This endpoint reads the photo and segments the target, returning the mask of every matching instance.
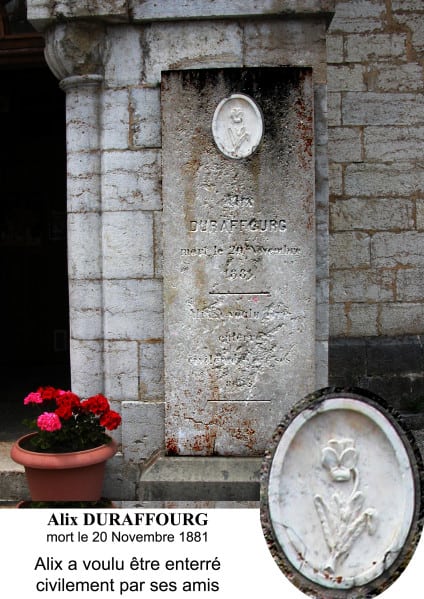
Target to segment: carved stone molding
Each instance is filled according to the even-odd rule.
[[[103,70],[103,55],[105,39],[105,27],[98,23],[78,22],[80,23],[61,23],[47,31],[45,37],[46,42],[45,55],[47,63],[54,74],[59,80],[74,76],[82,76],[92,74],[101,75]]]

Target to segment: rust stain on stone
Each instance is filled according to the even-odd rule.
[[[306,166],[306,162],[304,156],[312,157],[313,133],[313,119],[311,111],[307,109],[302,98],[298,98],[295,103],[298,118],[297,123],[297,129],[299,130],[303,144],[303,151],[300,155],[303,165]]]
[[[203,435],[197,435],[194,439],[192,443],[192,450],[198,452],[204,453],[211,456],[214,452],[216,435],[216,432],[207,430]]]
[[[169,455],[177,455],[179,454],[177,442],[175,438],[171,437],[172,438],[167,439],[166,448],[168,456]]]

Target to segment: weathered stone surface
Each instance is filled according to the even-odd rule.
[[[68,177],[68,212],[95,212],[100,210],[101,200],[99,191],[100,189],[100,164],[98,152],[69,152],[67,157]]]
[[[94,21],[75,23],[61,21],[54,27],[48,29],[45,35],[46,39],[45,56],[47,63],[54,74],[60,81],[68,77],[89,75],[101,73],[102,69],[105,29],[103,23]]]
[[[107,28],[107,35],[105,47],[104,58],[105,85],[109,88],[117,88],[136,85],[140,83],[143,57],[140,46],[140,29],[136,27],[124,26],[116,26]]]
[[[407,35],[404,33],[397,33],[393,34],[377,33],[379,34],[357,35],[351,35],[347,37],[345,47],[345,56],[346,62],[362,62],[386,59],[391,61],[395,58],[403,57],[406,50]]]
[[[389,303],[385,304],[380,307],[380,313],[379,317],[381,325],[381,330],[384,330],[386,334],[393,335],[413,334],[422,329],[422,325],[424,318],[424,305],[421,303],[407,302],[398,302],[394,303]]]
[[[379,310],[377,305],[351,302],[350,301],[347,313],[347,317],[349,321],[349,334],[355,336],[362,336],[366,337],[376,335],[379,333],[379,323],[378,319],[379,315]]]
[[[162,339],[163,329],[162,287],[159,281],[151,279],[107,280],[104,284],[104,307],[105,339],[137,340]]]
[[[148,458],[154,453],[163,450],[164,444],[164,404],[157,402],[123,401],[122,406],[123,423],[122,430],[122,436],[124,452],[124,457],[127,462],[137,462],[140,460]]]
[[[214,457],[166,457],[158,460],[141,474],[139,495],[141,502],[164,501],[223,501],[242,502],[255,501],[259,500],[259,473],[261,462],[260,458]]]
[[[346,232],[348,233],[341,233],[333,234],[330,244],[330,267],[345,268],[360,268],[369,267],[370,263],[370,237],[365,233],[360,232],[356,233]]]
[[[156,150],[146,150],[128,151],[109,151],[103,153],[102,201],[104,210],[112,211],[155,210],[160,210],[162,205],[160,184],[161,170],[160,153]]]
[[[341,126],[342,122],[341,109],[341,92],[328,92],[328,126]]]
[[[416,213],[417,229],[419,230],[423,230],[424,228],[424,199],[418,199],[416,203]]]
[[[343,190],[343,170],[341,164],[329,164],[329,185],[330,191],[332,195],[341,195]]]
[[[330,92],[343,92],[347,91],[352,92],[356,91],[360,92],[366,89],[364,74],[364,67],[361,65],[332,65],[328,67],[328,88]]]
[[[343,62],[344,58],[344,39],[342,35],[337,35],[335,34],[328,37],[327,42],[327,59],[328,63],[333,64],[339,63]]]
[[[139,365],[140,395],[142,399],[149,400],[154,400],[163,399],[164,395],[164,351],[162,342],[156,342],[154,343],[146,343],[140,344],[139,357]]]
[[[105,384],[105,392],[108,398],[112,400],[134,400],[138,399],[138,345],[136,341],[116,341],[105,341],[104,354],[104,366],[107,374]]]
[[[286,13],[290,15],[294,13],[307,14],[331,12],[334,8],[334,0],[303,0],[297,1],[294,6],[293,0],[234,0],[230,3],[225,0],[199,0],[194,3],[189,0],[172,0],[165,5],[154,0],[145,0],[142,4],[132,1],[134,19],[148,20],[162,18],[173,19],[200,17],[204,18],[206,16],[211,18],[222,17],[252,16],[265,14],[270,15],[275,14],[280,15]]]
[[[120,500],[125,499],[127,500],[136,499],[139,482],[139,465],[126,461],[122,453],[118,453],[106,464],[105,477],[103,488],[103,495],[112,500]]]
[[[422,91],[424,86],[423,77],[423,67],[421,64],[411,63],[396,65],[391,62],[373,65],[369,67],[365,75],[367,86],[370,91],[393,92],[413,92]]]
[[[337,3],[337,11],[330,27],[330,32],[357,33],[370,33],[382,31],[385,27],[386,7],[384,3],[372,0],[356,0],[354,3],[349,0],[342,0]]]
[[[327,85],[318,83],[314,88],[314,124],[315,146],[315,195],[316,217],[316,285],[317,289],[316,308],[316,386],[321,387],[327,385],[328,377],[328,362],[327,357],[328,353],[329,317],[328,307],[329,301],[329,227],[328,208],[329,186],[328,157],[327,151],[328,145],[327,114]]]
[[[422,58],[424,51],[424,25],[422,17],[422,12],[418,12],[415,14],[402,14],[398,13],[397,18],[398,22],[402,25],[406,25],[411,32],[412,33],[411,37],[412,45],[416,53],[418,59]]]
[[[142,147],[157,148],[161,146],[161,120],[160,91],[159,87],[139,87],[130,89],[131,132],[132,138],[131,144],[136,147]]]
[[[102,335],[102,321],[101,317],[102,305],[102,284],[100,280],[71,280],[69,282],[69,304],[70,328],[71,336],[75,339],[100,339]]]
[[[104,212],[102,221],[103,261],[104,259],[103,274],[104,278],[136,278],[151,277],[153,273],[153,218],[152,213],[145,211],[120,211],[118,212]]]
[[[244,64],[253,66],[261,64],[269,66],[291,65],[298,66],[312,66],[314,70],[314,83],[326,83],[325,52],[325,38],[326,24],[324,20],[307,19],[301,20],[264,20],[253,22],[247,22],[244,26]]]
[[[409,301],[416,302],[422,300],[424,293],[424,268],[417,268],[413,270],[400,270],[397,277],[397,298],[401,301]]]
[[[144,58],[142,74],[142,83],[156,85],[161,82],[161,71],[168,69],[204,68],[211,65],[215,67],[230,66],[241,66],[243,53],[243,37],[241,27],[235,23],[210,23],[199,21],[194,23],[188,22],[170,24],[166,23],[160,24],[154,23],[143,28],[141,36],[142,47],[149,49]]]
[[[346,303],[334,303],[330,308],[330,336],[337,337],[347,335],[366,337],[372,335],[378,335],[379,331],[379,309],[377,304],[357,303],[347,300]]]
[[[365,158],[368,160],[391,161],[409,161],[420,160],[422,156],[422,148],[424,144],[424,126],[399,127],[375,127],[371,126],[364,129],[364,142]],[[396,214],[396,209],[390,212]]]
[[[129,92],[125,89],[114,89],[112,90],[105,90],[103,93],[102,133],[102,146],[104,150],[110,150],[127,149],[129,144]]]
[[[399,95],[395,93],[357,92],[347,92],[343,99],[343,106],[342,110],[343,122],[346,125],[408,125],[421,124],[424,107],[424,99],[422,96],[409,93],[403,94],[400,102]]]
[[[69,276],[73,279],[97,279],[101,278],[102,265],[101,267],[100,241],[101,219],[99,213],[71,213],[68,217],[68,234],[72,242],[68,248],[68,254]]]
[[[378,233],[373,236],[371,246],[371,256],[372,264],[378,267],[394,267],[398,265],[409,266],[424,266],[424,255],[422,251],[424,240],[424,234],[418,232],[411,231],[402,233]]]
[[[333,127],[329,129],[328,136],[329,136],[328,153],[329,159],[335,163],[340,162],[362,162],[362,137],[361,130],[357,127],[353,128]]]
[[[410,230],[414,224],[415,203],[411,200],[406,199],[387,199],[383,198],[371,199],[361,199],[353,198],[331,204],[330,209],[330,220],[333,231],[363,230],[368,231],[389,231]]]
[[[406,162],[392,163],[394,164],[376,163],[369,163],[348,165],[345,170],[345,193],[350,196],[384,197],[385,196],[405,196],[409,197],[413,194],[420,193],[424,193],[424,174],[420,169],[412,170],[410,164]]]
[[[296,69],[171,72],[164,77],[162,96],[163,111],[164,217],[165,256],[164,260],[166,387],[167,416],[166,427],[167,447],[170,454],[254,454],[262,451],[264,441],[280,416],[302,395],[301,389],[314,387],[315,270],[314,173],[311,146],[313,135],[311,115],[312,103],[310,72]],[[220,101],[229,95],[229,89],[252,95],[264,114],[264,137],[256,153],[249,158],[236,160],[225,157],[215,147],[211,131],[213,114]],[[280,392],[283,379],[285,392]]]
[[[70,344],[72,379],[72,390],[78,395],[82,397],[87,397],[102,392],[104,380],[103,347],[103,341],[95,340],[73,339],[71,337]]]
[[[394,298],[394,273],[390,271],[376,271],[372,269],[363,269],[358,271],[338,270],[334,270],[332,279],[331,294],[332,300],[336,302],[345,302],[349,301],[360,302],[371,302],[392,301]]]
[[[163,234],[162,211],[155,211],[154,214],[154,268],[155,276],[162,279],[163,275]]]
[[[331,15],[334,11],[334,0],[300,0],[295,3],[291,0],[232,0],[230,4],[225,0],[198,0],[194,3],[189,0],[169,0],[165,3],[152,0],[133,0],[129,2],[125,0],[84,0],[77,3],[73,0],[62,0],[55,2],[48,0],[30,0],[29,4],[28,17],[38,28],[45,28],[56,19],[91,18],[96,15],[107,21],[116,22],[126,22],[132,20],[139,22],[157,20],[205,18],[251,17],[264,15],[299,14],[313,15],[314,13]]]

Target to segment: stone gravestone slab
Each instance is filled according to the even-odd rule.
[[[260,455],[278,422],[294,403],[315,387],[315,236],[313,121],[313,95],[311,69],[297,68],[252,68],[163,72],[162,95],[165,342],[166,440],[168,454],[176,455]]]
[[[268,546],[280,567],[293,583],[306,593],[322,599],[371,597],[383,591],[405,568],[418,542],[422,525],[422,460],[414,439],[402,426],[398,418],[386,409],[379,398],[365,391],[331,390],[325,389],[310,396],[289,415],[277,429],[264,459],[261,478],[261,519]]]

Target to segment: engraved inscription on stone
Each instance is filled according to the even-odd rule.
[[[314,387],[315,260],[314,179],[312,145],[312,89],[309,69],[224,69],[220,70],[170,72],[163,75],[162,92],[163,116],[163,167],[166,435],[168,453],[186,455],[255,455],[262,452],[267,439],[279,418],[296,400]],[[265,121],[263,138],[255,153],[243,160],[230,160],[217,150],[210,126],[216,108],[241,79],[247,95],[262,106]],[[243,118],[246,137],[240,128],[229,138],[244,152],[256,135],[251,119]],[[226,113],[241,119],[233,102],[223,105],[214,123],[216,128]],[[256,104],[240,105],[247,114]]]
[[[290,421],[279,440],[275,441],[276,447],[268,448],[272,461],[265,458],[266,466],[262,469],[268,473],[267,488],[261,508],[267,515],[263,521],[268,521],[279,550],[271,549],[279,558],[283,557],[291,571],[299,573],[300,577],[293,576],[296,584],[305,590],[309,585],[302,577],[321,587],[345,591],[372,583],[393,566],[395,574],[400,569],[395,564],[409,535],[416,538],[410,527],[417,525],[418,506],[414,502],[419,493],[415,489],[416,472],[412,468],[410,455],[405,446],[405,435],[400,436],[393,424],[376,402],[371,403],[343,394],[307,406]],[[372,596],[370,589],[365,589],[353,597]],[[411,555],[412,547],[404,554]]]
[[[246,95],[240,94],[233,94],[228,98],[223,99],[218,105],[213,116],[212,127],[213,135],[218,148],[226,156],[232,158],[239,159],[247,157],[254,153],[262,138],[263,130],[263,120],[260,108],[256,104],[253,99]]]

